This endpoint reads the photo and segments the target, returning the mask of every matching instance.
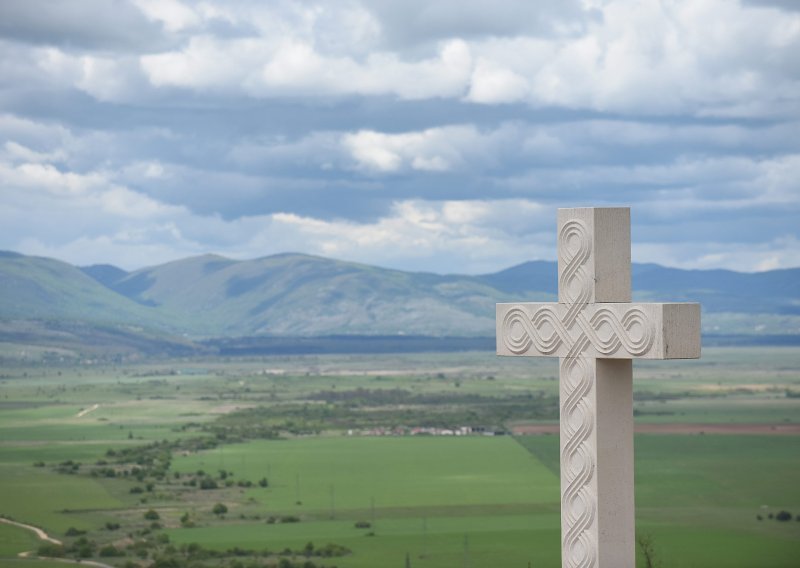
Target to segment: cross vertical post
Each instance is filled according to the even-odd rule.
[[[560,436],[562,567],[567,568],[634,568],[635,562],[632,384],[632,358],[672,359],[700,357],[700,304],[631,304],[630,231],[630,210],[626,208],[579,208],[558,210],[558,249],[559,303],[497,304],[497,354],[508,356],[556,356],[560,358]]]

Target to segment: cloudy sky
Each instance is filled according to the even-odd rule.
[[[556,207],[624,204],[632,207],[634,260],[688,268],[728,268],[751,271],[800,265],[800,3],[792,0],[483,0],[187,1],[173,0],[3,0],[0,4],[0,249],[53,257],[77,264],[112,263],[130,270],[208,251],[242,259],[295,251],[413,270],[467,273],[489,272],[531,259],[554,259]]]

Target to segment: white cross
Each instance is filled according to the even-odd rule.
[[[558,210],[558,251],[559,303],[498,304],[496,308],[497,354],[505,356],[560,356],[560,431],[562,566],[566,568],[634,568],[635,562],[632,383],[632,359],[684,359],[700,357],[700,304],[631,303],[630,238],[630,208],[578,208]]]

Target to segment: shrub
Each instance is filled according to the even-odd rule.
[[[48,542],[40,545],[37,550],[37,554],[38,556],[59,558],[64,556],[65,552],[63,545]]]
[[[185,565],[183,561],[170,556],[158,556],[150,566],[150,568],[181,568]]]
[[[119,557],[124,556],[124,552],[119,550],[114,546],[109,544],[101,548],[98,553],[100,557]]]
[[[792,516],[790,512],[783,510],[781,510],[775,517],[777,521],[778,521],[784,522],[792,520]]]
[[[150,509],[144,513],[144,519],[152,521],[155,521],[160,519],[160,517],[159,513],[152,509]]]
[[[371,523],[366,521],[357,521],[355,524],[355,528],[360,529],[364,529],[371,528]]]
[[[211,478],[205,477],[207,478],[202,479],[200,483],[200,489],[204,490],[208,490],[217,489],[218,487],[217,483]]]
[[[217,516],[221,516],[227,513],[229,511],[228,510],[227,506],[222,503],[216,503],[212,509],[212,513]]]
[[[77,529],[78,528],[73,527],[69,527],[65,533],[66,537],[72,537],[84,535],[86,534],[86,531]]]
[[[344,556],[351,553],[351,550],[343,546],[334,543],[330,543],[321,548],[317,548],[317,552],[320,556],[331,557],[339,557]]]

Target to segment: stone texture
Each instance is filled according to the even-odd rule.
[[[572,568],[633,568],[635,564],[632,386],[632,359],[679,359],[700,357],[700,308],[698,304],[631,303],[630,236],[630,210],[626,208],[582,208],[558,210],[559,303],[499,303],[496,308],[497,354],[507,356],[560,356],[560,409],[562,566]]]

